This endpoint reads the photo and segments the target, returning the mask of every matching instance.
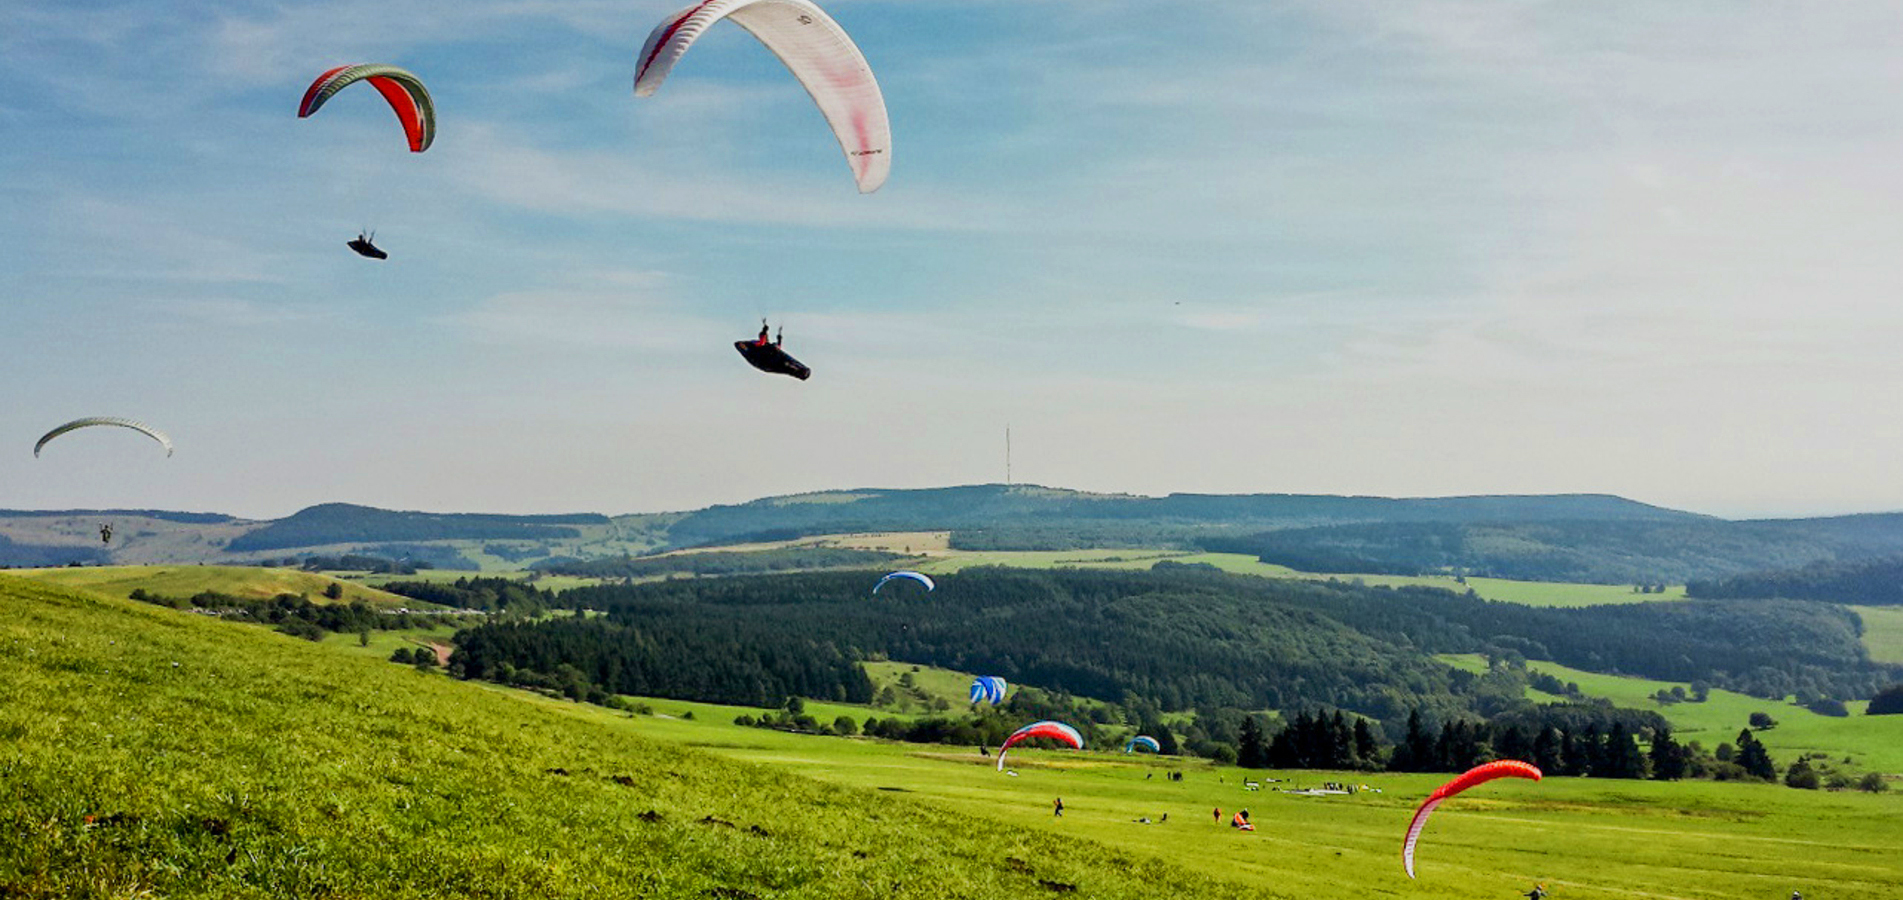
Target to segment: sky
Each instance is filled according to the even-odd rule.
[[[334,0],[0,3],[0,358],[8,384],[0,432],[0,508],[181,508],[269,518],[331,500],[447,512],[664,511],[812,490],[1002,482],[1008,426],[1014,480],[1106,492],[1330,493],[1405,496],[1596,491],[1733,518],[1903,509],[1903,353],[1903,54],[1903,3],[1658,2],[833,0],[824,6],[855,39],[879,78],[894,132],[891,181],[861,197],[824,120],[783,65],[732,22],[710,29],[650,99],[631,94],[635,53],[677,0]],[[382,99],[360,84],[301,121],[296,103],[318,72],[356,61],[399,64],[424,78],[439,109],[435,146],[412,155]],[[731,348],[768,316],[815,375],[804,383],[751,371]],[[166,429],[179,447],[169,460],[133,433],[95,428],[30,455],[40,433],[79,415],[135,416]],[[342,246],[366,226],[392,258],[372,263]]]

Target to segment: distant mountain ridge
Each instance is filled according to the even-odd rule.
[[[219,514],[134,510],[0,511],[0,565],[130,562],[153,563],[254,562],[296,555],[355,553],[418,560],[454,568],[523,566],[538,560],[624,559],[657,551],[859,532],[950,532],[953,547],[966,550],[1061,550],[1100,547],[1153,547],[1244,552],[1307,571],[1358,573],[1449,571],[1539,580],[1626,582],[1677,581],[1903,553],[1903,513],[1734,522],[1603,494],[1491,495],[1421,498],[1292,494],[1174,494],[1158,497],[1094,493],[1033,485],[984,484],[918,489],[856,489],[785,495],[683,512],[609,516],[597,513],[518,515],[389,510],[347,503],[318,504],[278,520],[252,521]],[[113,543],[99,541],[99,523],[117,521]]]

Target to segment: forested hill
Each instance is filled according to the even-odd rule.
[[[232,552],[251,552],[347,543],[471,539],[494,540],[559,540],[579,537],[578,525],[607,525],[607,517],[599,514],[529,515],[449,514],[384,510],[350,504],[334,503],[310,507],[232,540],[226,548]]]
[[[1095,494],[1034,486],[995,484],[912,490],[867,489],[767,498],[743,504],[716,506],[687,514],[669,528],[669,542],[678,547],[845,532],[943,530],[954,531],[959,545],[973,548],[1072,549],[1081,546],[1147,546],[1163,536],[1185,543],[1210,530],[1240,534],[1253,530],[1358,522],[1502,522],[1554,520],[1675,521],[1705,518],[1606,495],[1484,496],[1417,499],[1289,494],[1222,495],[1176,494],[1160,497]]]
[[[1795,569],[1749,573],[1721,578],[1690,582],[1687,587],[1688,596],[1721,599],[1744,598],[1778,598],[1816,600],[1836,603],[1870,605],[1903,605],[1903,558],[1893,558],[1855,562],[1820,561]]]
[[[1903,553],[1903,516],[1874,516],[1837,519],[1732,522],[1715,519],[1597,521],[1372,523],[1264,531],[1244,537],[1210,536],[1199,541],[1205,549],[1252,554],[1266,562],[1319,573],[1416,574],[1439,571],[1524,580],[1606,583],[1677,583],[1763,570],[1793,568],[1821,560],[1861,560]]]

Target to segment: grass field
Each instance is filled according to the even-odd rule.
[[[1083,897],[1508,898],[1541,879],[1563,899],[1785,897],[1791,889],[1834,900],[1890,899],[1903,879],[1903,796],[1806,792],[1765,785],[1611,782],[1563,778],[1493,785],[1444,805],[1421,843],[1419,882],[1401,874],[1397,849],[1409,812],[1439,777],[1281,772],[1302,785],[1340,779],[1381,789],[1340,798],[1242,791],[1242,770],[1109,752],[1013,751],[1011,778],[970,749],[794,735],[731,725],[736,708],[653,699],[654,716],[635,716],[422,673],[369,658],[351,641],[315,646],[256,628],[22,582],[0,580],[0,829],[0,893],[9,896],[676,897],[988,897],[1052,893],[1069,884]],[[1246,835],[1212,823],[1210,808],[1248,806],[1262,831]],[[1172,769],[1186,773],[1182,783],[1143,776]],[[1066,816],[1050,815],[1055,796],[1065,798]]]
[[[343,585],[343,603],[360,599],[377,606],[428,606],[369,586],[324,575],[292,569],[240,566],[154,565],[149,566],[114,566],[8,570],[0,576],[14,576],[123,598],[137,588],[166,597],[187,597],[208,590],[249,599],[266,599],[285,593],[306,595],[315,603],[325,603],[324,590],[333,583]]]
[[[1894,664],[1903,664],[1903,607],[1891,606],[1879,607],[1858,606],[1850,607],[1862,617],[1865,626],[1864,643],[1872,660]]]
[[[978,816],[1100,842],[1134,854],[1153,855],[1272,896],[1311,898],[1410,896],[1508,898],[1540,879],[1560,897],[1783,898],[1792,890],[1835,898],[1889,898],[1903,871],[1894,851],[1903,839],[1903,797],[1795,791],[1772,785],[1628,782],[1554,778],[1540,784],[1502,783],[1445,805],[1420,845],[1420,881],[1409,882],[1399,868],[1399,841],[1413,807],[1444,776],[1246,771],[1186,760],[1060,751],[1013,751],[1011,767],[1020,777],[1002,776],[975,750],[808,736],[731,727],[733,708],[651,701],[666,717],[623,719],[583,707],[563,707],[577,717],[850,786],[873,788]],[[1348,796],[1306,797],[1276,793],[1276,787],[1314,786],[1331,779],[1380,789]],[[1213,823],[1211,811],[1248,808],[1260,831],[1247,835]],[[1259,791],[1244,791],[1243,779],[1286,778]],[[1051,815],[1052,799],[1062,796],[1067,811],[1061,819]],[[1168,770],[1185,773],[1180,783],[1161,777]]]
[[[873,790],[819,783],[779,767],[739,764],[636,730],[614,714],[459,682],[236,624],[16,579],[0,579],[0,776],[0,895],[11,898],[274,897],[403,898],[594,898],[603,897],[996,898],[1046,892],[1046,884],[1075,886],[1080,897],[1152,898],[1183,889],[1205,897],[1234,891],[1182,867]],[[707,722],[725,735],[748,737],[747,730]],[[653,718],[645,723],[699,724]]]
[[[1822,716],[1787,702],[1771,701],[1722,690],[1712,690],[1706,702],[1661,705],[1651,698],[1659,689],[1671,689],[1675,683],[1592,673],[1542,661],[1529,662],[1529,669],[1548,673],[1563,681],[1577,683],[1585,695],[1610,699],[1618,706],[1656,711],[1668,718],[1680,742],[1699,741],[1708,749],[1734,742],[1753,712],[1767,712],[1779,725],[1756,734],[1781,764],[1790,762],[1798,753],[1824,752],[1839,760],[1847,756],[1854,760],[1851,767],[1860,771],[1878,771],[1893,775],[1903,774],[1903,716],[1862,716],[1863,701],[1848,703],[1853,715],[1846,718]],[[1475,655],[1439,657],[1473,671],[1483,670],[1485,662]],[[1529,696],[1545,703],[1561,698],[1530,691]]]

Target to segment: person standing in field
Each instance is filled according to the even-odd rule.
[[[1213,817],[1216,824],[1220,825],[1222,822],[1222,813],[1220,807],[1213,808]]]
[[[1054,800],[1054,817],[1060,817],[1063,815],[1064,807],[1061,797],[1059,797]]]

